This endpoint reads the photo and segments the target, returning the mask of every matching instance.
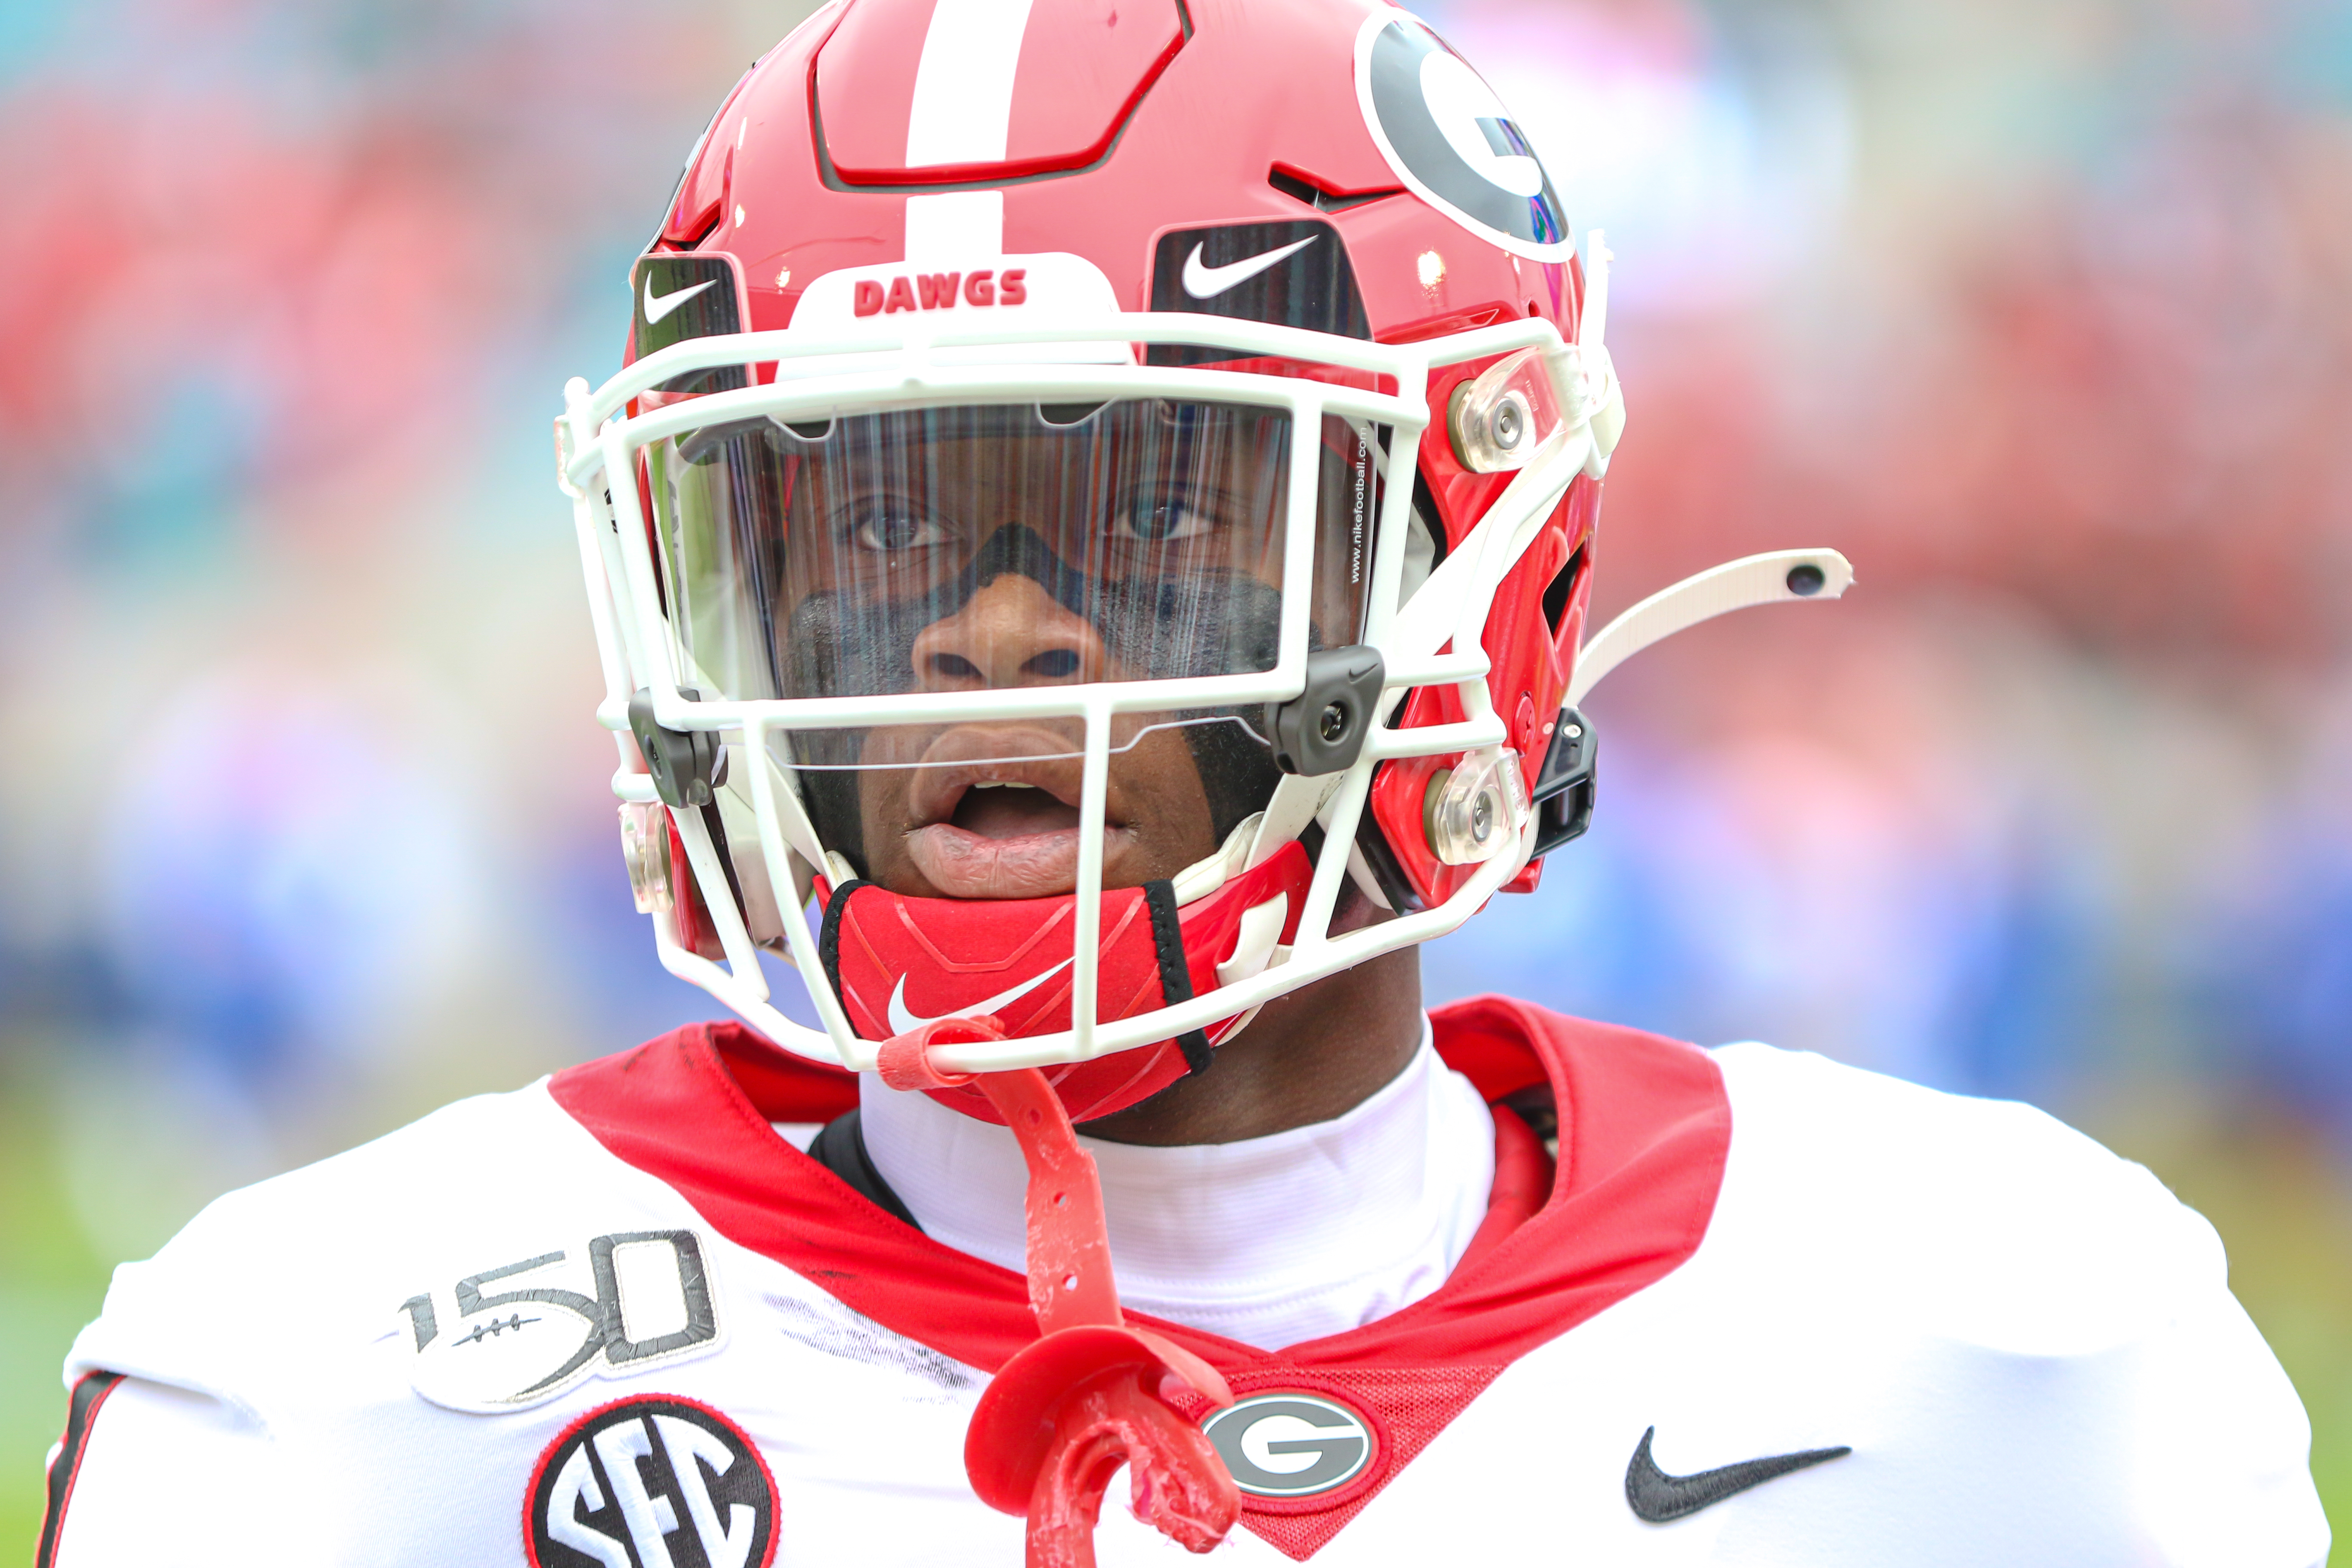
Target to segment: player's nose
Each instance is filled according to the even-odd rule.
[[[1092,624],[1064,607],[1034,578],[1016,573],[1003,573],[981,587],[959,612],[932,624],[916,638],[912,658],[922,689],[940,691],[1075,683],[1100,679],[1106,653]]]

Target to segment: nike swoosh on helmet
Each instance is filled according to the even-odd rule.
[[[1202,245],[1196,242],[1181,270],[1181,285],[1192,298],[1205,300],[1220,295],[1264,271],[1314,242],[1318,236],[1310,237],[1243,260],[1213,267],[1202,265]]]
[[[719,280],[715,278],[658,297],[653,291],[651,279],[648,276],[644,284],[644,313],[647,326],[658,323],[688,300],[714,286]]]

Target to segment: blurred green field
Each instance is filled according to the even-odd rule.
[[[2332,1521],[2352,1519],[2352,1183],[2331,1150],[2283,1112],[2238,1107],[2223,1114],[2185,1093],[2145,1090],[2116,1095],[2080,1118],[2109,1144],[2146,1163],[2214,1222],[2229,1247],[2234,1288],[2284,1363],[2314,1418],[2314,1469]],[[0,1561],[29,1562],[41,1527],[43,1459],[64,1417],[58,1365],[76,1331],[100,1307],[110,1266],[77,1214],[93,1200],[79,1194],[53,1109],[58,1087],[34,1058],[0,1057]],[[151,1189],[134,1212],[114,1212],[103,1222],[119,1237],[143,1228],[158,1240],[204,1201],[192,1172],[176,1173],[127,1148]]]
[[[2313,1472],[2340,1548],[2352,1511],[2352,1178],[2338,1151],[2278,1108],[2236,1107],[2223,1112],[2178,1091],[2125,1094],[2080,1120],[2106,1143],[2151,1167],[2180,1197],[2212,1221],[2229,1250],[2231,1286],[2295,1383],[2313,1422]]]

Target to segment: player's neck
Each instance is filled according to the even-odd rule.
[[[1341,1117],[1391,1082],[1408,1065],[1422,1038],[1423,1014],[1417,950],[1406,947],[1268,1002],[1245,1031],[1218,1048],[1208,1069],[1181,1080],[1140,1105],[1084,1124],[1088,1137],[1142,1145],[1217,1144],[1260,1137]]]
[[[1417,1048],[1391,1080],[1334,1120],[1230,1142],[1156,1146],[1084,1140],[1098,1174],[1119,1297],[1129,1309],[1270,1349],[1356,1329],[1425,1297],[1449,1278],[1488,1215],[1496,1170],[1496,1118],[1475,1089],[1425,1045],[1427,1023],[1412,1016]],[[861,1080],[861,1139],[876,1176],[932,1241],[1017,1272],[1025,1265],[1024,1161],[1011,1134],[918,1094],[893,1092],[870,1076]]]

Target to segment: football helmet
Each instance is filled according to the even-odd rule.
[[[555,433],[603,660],[626,856],[663,962],[786,1048],[856,1069],[877,1068],[884,1044],[949,1018],[992,1016],[931,1050],[942,1074],[1044,1067],[1074,1119],[1107,1115],[1197,1069],[1272,996],[1454,929],[1497,892],[1533,887],[1540,856],[1580,829],[1591,803],[1591,736],[1572,709],[1601,481],[1624,412],[1605,342],[1607,254],[1594,238],[1579,257],[1546,171],[1495,94],[1419,19],[1359,0],[1192,8],[1180,0],[834,0],[751,68],[696,145],[652,247],[635,264],[627,367],[599,390],[572,381]],[[797,967],[823,1027],[796,1026],[773,1005],[756,957],[764,946]],[[1197,825],[1181,858],[1127,827],[1153,809]],[[992,1120],[989,1099],[969,1085],[933,1091]]]

